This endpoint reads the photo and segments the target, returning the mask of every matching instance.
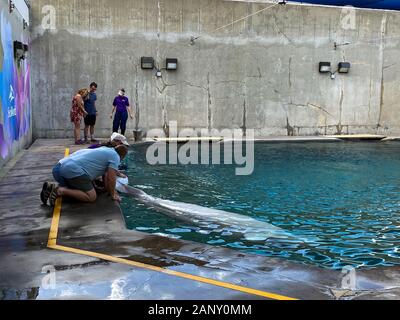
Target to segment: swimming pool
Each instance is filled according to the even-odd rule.
[[[166,165],[152,166],[146,162],[146,146],[135,146],[129,155],[127,172],[132,186],[136,187],[155,197],[213,208],[251,217],[283,229],[293,236],[289,239],[269,239],[265,241],[251,241],[232,232],[218,228],[211,223],[207,227],[169,217],[128,197],[123,197],[122,209],[126,218],[127,225],[130,229],[169,236],[197,242],[220,246],[266,256],[283,258],[327,268],[338,269],[348,266],[368,268],[400,265],[400,143],[321,143],[308,143],[257,143],[255,147],[255,170],[252,176],[235,176],[235,166],[227,165],[203,166]]]

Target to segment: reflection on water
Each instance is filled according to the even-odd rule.
[[[368,143],[309,143],[299,144],[284,143],[280,144],[256,144],[255,171],[252,176],[235,176],[235,166],[149,166],[145,159],[146,146],[135,147],[130,155],[128,175],[133,186],[139,186],[152,196],[175,201],[190,203],[249,216],[281,228],[295,235],[296,239],[269,239],[265,241],[249,241],[239,237],[233,230],[217,228],[213,224],[199,227],[195,222],[179,221],[163,215],[129,198],[124,198],[123,209],[129,228],[151,233],[166,234],[177,238],[226,247],[267,256],[280,257],[335,269],[348,265],[359,267],[390,266],[400,264],[400,144]]]

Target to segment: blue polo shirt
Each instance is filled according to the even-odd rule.
[[[102,147],[97,149],[91,150],[89,149],[77,151],[69,157],[60,161],[61,166],[60,173],[63,178],[68,179],[72,179],[86,175],[89,176],[92,181],[102,176],[111,168],[117,171],[120,165],[120,157],[114,148]]]
[[[95,92],[89,94],[89,98],[84,102],[85,111],[90,115],[96,115],[97,110],[96,107],[97,96]]]

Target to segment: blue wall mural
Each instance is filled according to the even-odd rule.
[[[31,107],[30,102],[30,67],[27,60],[23,60],[19,63],[14,59],[13,38],[13,32],[11,24],[8,20],[6,11],[2,10],[1,14],[0,25],[0,82],[0,157],[4,159],[10,155],[13,143],[19,140],[30,132],[30,127]],[[28,39],[17,39],[25,43]]]

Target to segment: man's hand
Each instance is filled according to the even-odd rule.
[[[119,171],[118,170],[117,176],[121,178],[126,179],[127,177],[127,176]]]
[[[114,196],[112,196],[113,201],[119,202],[119,204],[122,200],[120,196],[116,193],[115,192]]]

